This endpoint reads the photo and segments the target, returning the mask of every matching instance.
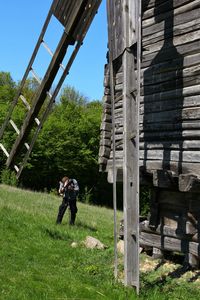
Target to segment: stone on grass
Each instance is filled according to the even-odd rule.
[[[117,244],[117,249],[118,253],[122,254],[123,256],[124,254],[124,240],[119,240],[119,242]],[[139,252],[140,254],[143,250],[143,248],[141,247],[139,247]]]
[[[123,240],[119,240],[119,242],[117,244],[117,251],[122,254],[124,255],[124,241]]]
[[[83,243],[84,244],[86,248],[93,249],[104,249],[107,247],[97,239],[93,237],[89,236],[88,235]]]
[[[78,247],[78,243],[76,242],[72,242],[71,247],[73,248],[77,248]]]

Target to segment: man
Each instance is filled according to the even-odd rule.
[[[76,200],[79,191],[79,187],[77,181],[74,179],[70,179],[70,178],[66,176],[64,177],[63,177],[61,183],[60,181],[59,194],[63,196],[63,200],[59,208],[58,214],[56,222],[57,224],[61,224],[63,217],[68,206],[69,206],[70,210],[70,225],[74,225],[77,211]]]

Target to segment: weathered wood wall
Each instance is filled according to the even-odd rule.
[[[200,58],[200,0],[143,0],[142,39],[142,61],[141,84],[140,129],[140,162],[142,174],[151,173],[155,170],[170,170],[175,177],[181,174],[195,174],[200,176]],[[120,32],[117,26],[121,24],[120,10],[118,6],[121,1],[117,1],[117,19],[116,12],[113,16],[113,37],[114,41],[113,52],[117,58],[115,64],[115,111],[116,133],[116,162],[120,171],[122,167],[123,149],[123,105],[122,101],[123,67],[120,58]],[[111,130],[110,112],[103,111],[102,136],[99,161],[103,168],[112,173],[112,143],[110,143],[108,134]],[[108,87],[105,86],[105,98],[108,102]],[[106,74],[106,84],[110,84]]]
[[[185,254],[185,262],[188,263],[194,267],[199,267],[200,259],[200,210],[199,205],[200,197],[200,193],[185,193],[177,191],[171,191],[164,189],[154,190],[153,203],[151,207],[151,215],[149,221],[145,221],[140,224],[140,246],[150,246],[164,251],[166,250],[174,252],[180,252]]]
[[[141,83],[140,122],[140,161],[141,181],[152,185],[152,194],[150,207],[151,211],[149,221],[140,225],[140,245],[149,246],[162,250],[179,251],[186,254],[186,261],[193,265],[198,266],[200,257],[199,237],[200,211],[199,205],[200,189],[200,17],[200,0],[143,0],[142,35],[142,60]],[[122,41],[122,33],[120,27],[123,22],[120,7],[123,1],[113,1],[112,27],[114,65],[115,83],[115,101],[114,105],[116,154],[117,180],[122,180],[123,160],[123,135],[124,131],[123,124],[123,110],[124,106],[123,99],[123,66],[121,49]],[[113,179],[112,162],[113,153],[112,144],[112,122],[110,88],[108,66],[106,66],[104,84],[105,88],[104,99],[104,109],[102,118],[99,162],[102,169],[108,171],[108,179],[111,183]],[[131,42],[129,46],[133,52],[136,50]]]

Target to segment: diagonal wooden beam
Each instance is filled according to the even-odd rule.
[[[69,27],[65,29],[53,57],[40,86],[36,95],[33,102],[33,105],[27,115],[21,128],[20,133],[14,144],[12,148],[9,156],[6,162],[7,167],[10,167],[21,148],[31,130],[33,123],[41,108],[46,98],[46,94],[50,89],[59,69],[62,62],[64,58],[68,47],[72,42],[73,38],[72,37],[75,30],[78,22],[81,16],[85,11],[85,6],[87,2],[86,0],[82,0],[77,4],[69,21],[68,24]]]

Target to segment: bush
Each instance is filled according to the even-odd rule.
[[[18,180],[16,176],[16,173],[12,171],[11,171],[8,169],[4,169],[1,174],[1,181],[4,185],[5,184],[13,186],[17,186],[18,184]]]
[[[82,202],[87,204],[91,204],[92,202],[92,196],[93,198],[92,189],[94,188],[88,189],[87,185],[84,189],[84,193],[81,198]]]

